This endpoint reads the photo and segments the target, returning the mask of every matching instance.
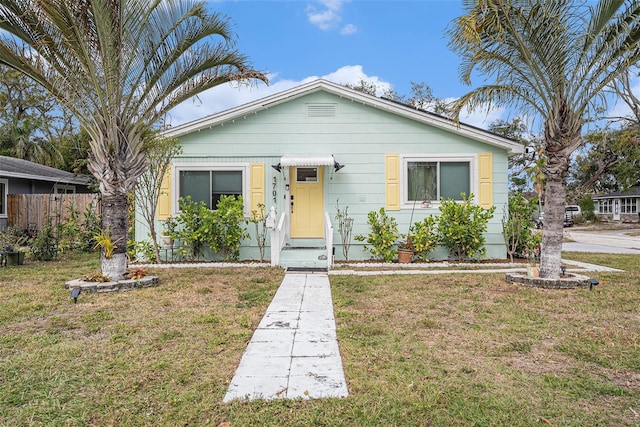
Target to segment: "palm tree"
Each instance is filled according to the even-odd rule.
[[[640,38],[640,1],[602,0],[592,7],[582,1],[560,0],[464,0],[466,14],[455,20],[449,32],[451,48],[462,56],[461,79],[467,84],[471,84],[471,76],[476,71],[485,75],[493,82],[473,90],[456,101],[454,108],[458,115],[463,107],[472,109],[503,105],[521,108],[523,114],[539,119],[544,131],[544,149],[547,161],[543,171],[546,180],[543,236],[540,277],[557,278],[560,274],[562,234],[567,177],[571,154],[583,144],[582,131],[585,122],[596,116],[606,102],[605,89],[632,64],[640,60],[638,42]]]
[[[206,11],[205,1],[191,0],[3,0],[0,7],[0,62],[26,75],[44,87],[65,107],[69,109],[91,137],[88,170],[97,178],[101,194],[102,229],[117,247],[111,260],[102,255],[103,274],[120,279],[126,270],[127,213],[127,196],[146,167],[144,135],[146,131],[173,107],[203,91],[221,84],[231,82],[247,83],[259,79],[266,82],[266,77],[249,66],[247,58],[234,49],[234,39],[227,16]]]

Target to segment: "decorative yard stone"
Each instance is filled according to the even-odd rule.
[[[76,279],[65,283],[65,288],[70,289],[74,289],[78,288],[85,292],[96,292],[101,293],[133,290],[147,287],[156,286],[159,284],[159,280],[158,276],[146,276],[138,279],[125,279],[116,281],[104,282],[91,282],[80,279]]]
[[[526,272],[509,272],[505,274],[507,283],[514,283],[529,287],[534,287],[548,289],[564,289],[587,288],[590,286],[590,278],[586,276],[572,273],[568,273],[564,276],[557,279],[534,277],[529,277]]]

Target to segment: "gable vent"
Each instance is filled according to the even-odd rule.
[[[320,104],[306,104],[307,112],[307,117],[336,117],[337,106],[336,104],[326,103]]]

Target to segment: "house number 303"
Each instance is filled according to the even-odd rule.
[[[277,201],[277,177],[274,176],[272,180],[272,195],[274,203],[278,202]]]

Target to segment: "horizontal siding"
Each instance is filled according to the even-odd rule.
[[[423,124],[326,93],[316,92],[227,123],[180,137],[184,153],[174,161],[184,163],[265,163],[265,203],[268,209],[274,205],[279,213],[288,208],[284,202],[285,184],[284,175],[269,167],[278,163],[281,156],[287,154],[333,154],[337,161],[347,166],[337,173],[332,173],[332,168],[325,168],[325,210],[335,219],[337,199],[341,207],[348,206],[350,215],[354,218],[353,235],[368,233],[367,214],[385,205],[384,157],[387,153],[408,154],[475,154],[479,152],[491,152],[493,156],[493,200],[497,208],[487,232],[487,242],[491,244],[490,256],[503,252],[501,230],[502,211],[508,196],[507,156],[505,151],[461,136],[455,133]],[[336,117],[306,117],[306,103],[336,103]],[[399,221],[401,233],[407,233],[412,210],[406,207],[389,213]],[[437,208],[425,209],[417,205],[412,215],[414,222],[440,212]],[[276,181],[277,197],[275,203],[272,196],[274,177]],[[354,255],[361,248],[354,242]],[[335,242],[340,244],[336,229]],[[253,234],[253,228],[249,227],[248,231]]]

